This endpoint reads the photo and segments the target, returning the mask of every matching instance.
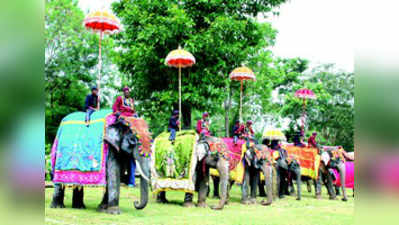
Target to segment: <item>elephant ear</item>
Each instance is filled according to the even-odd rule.
[[[208,144],[204,143],[198,143],[196,149],[197,162],[198,161],[200,161],[205,158],[205,157],[208,153],[207,147],[206,145]]]
[[[327,153],[326,151],[322,153],[321,156],[321,160],[324,164],[325,165],[327,166],[331,158],[329,154],[328,155],[328,151]]]
[[[134,147],[137,145],[137,139],[135,135],[130,131],[128,131],[122,138],[121,146],[121,150],[129,154],[132,154],[133,152]]]
[[[106,128],[105,136],[104,137],[104,141],[111,145],[113,147],[118,151],[120,150],[119,145],[121,138],[119,129],[115,126],[111,125]]]
[[[249,167],[250,165],[251,167],[251,163],[253,159],[253,155],[252,154],[251,149],[247,149],[245,153],[244,157]]]

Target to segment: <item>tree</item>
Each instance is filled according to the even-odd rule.
[[[89,92],[89,87],[95,84],[96,77],[95,73],[98,60],[98,39],[97,35],[86,31],[82,24],[84,17],[83,12],[79,9],[75,0],[63,0],[55,1],[47,0],[45,8],[45,40],[46,44],[45,53],[45,64],[46,122],[46,142],[52,142],[55,136],[59,123],[64,116],[75,111],[82,111],[85,97]],[[102,58],[105,64],[104,69],[103,85],[113,81],[112,73],[106,73],[110,70],[109,65],[109,60],[106,56]],[[104,55],[107,55],[112,47],[112,40],[104,39]],[[106,105],[108,103],[102,100],[102,104]],[[103,96],[110,94],[105,91]]]
[[[339,145],[350,151],[354,149],[354,74],[335,69],[333,65],[329,64],[316,67],[310,73],[305,73],[300,82],[296,83],[289,87],[283,90],[284,101],[280,104],[278,104],[281,108],[281,114],[290,119],[290,133],[294,131],[298,131],[300,126],[300,118],[302,114],[302,101],[294,97],[295,90],[305,87],[311,89],[317,95],[317,99],[307,101],[307,137],[313,130],[317,131],[322,144],[327,145]]]
[[[133,89],[133,94],[140,104],[138,108],[149,120],[156,133],[160,131],[161,124],[165,124],[170,113],[177,105],[178,96],[177,91],[177,71],[164,65],[166,54],[180,45],[194,55],[198,63],[191,68],[184,69],[182,79],[183,125],[187,128],[191,127],[191,115],[194,110],[216,112],[222,108],[227,96],[230,92],[228,75],[232,69],[239,66],[243,63],[249,63],[250,58],[274,43],[276,31],[267,23],[260,24],[252,18],[259,14],[268,12],[283,2],[282,0],[260,1],[246,0],[242,1],[214,0],[187,1],[156,0],[152,1],[140,0],[131,1],[123,0],[113,4],[113,9],[124,25],[126,31],[118,35],[117,44],[121,49],[115,60],[122,72],[130,76]]]

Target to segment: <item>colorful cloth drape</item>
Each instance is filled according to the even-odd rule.
[[[169,133],[167,132],[162,133],[157,137],[154,140],[151,157],[151,183],[154,193],[157,193],[161,191],[167,191],[172,190],[192,193],[196,190],[192,179],[194,174],[197,161],[195,157],[195,151],[194,151],[198,137],[194,130],[189,131],[181,131],[176,133],[176,138],[173,146],[169,140]]]
[[[238,139],[236,146],[233,141],[233,138],[222,138],[222,139],[227,146],[228,148],[228,154],[229,165],[230,175],[230,179],[233,180],[238,183],[242,183],[244,174],[244,165],[242,161],[246,148],[245,141],[241,139]],[[211,170],[210,168],[210,174],[214,176],[219,176],[219,174],[217,170],[212,168]]]
[[[102,110],[92,113],[91,120],[88,128],[85,123],[85,113],[81,112],[77,112],[67,115],[62,121],[58,130],[56,138],[52,147],[51,159],[54,175],[53,182],[57,183],[87,185],[105,185],[105,163],[108,151],[108,146],[103,141],[104,134],[106,125],[113,123],[115,119],[111,110]]]
[[[354,168],[355,170],[354,162],[350,162],[348,161],[346,162],[345,163],[346,172],[345,183],[345,187],[353,189],[354,187]],[[339,174],[337,170],[335,169],[334,168],[334,173],[337,179],[333,183],[339,187],[342,185],[341,182]]]
[[[144,119],[140,118],[128,117],[122,117],[130,123],[130,127],[133,132],[137,134],[137,136],[139,139],[139,146],[138,146],[140,154],[144,156],[149,156],[151,153],[151,148],[152,142],[151,133],[149,132],[149,128],[147,123]]]
[[[313,179],[317,178],[319,166],[320,166],[320,156],[317,154],[318,152],[317,148],[301,147],[295,146],[291,144],[287,144],[282,146],[282,148],[287,150],[288,156],[291,157],[295,158],[299,163],[301,168],[301,175],[303,176],[307,176]]]

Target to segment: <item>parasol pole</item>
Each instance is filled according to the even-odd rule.
[[[240,107],[239,116],[239,120],[242,121],[242,102],[243,88],[243,80],[241,80],[240,95]]]
[[[100,31],[99,44],[99,54],[98,71],[98,82],[97,80],[98,91],[97,108],[98,111],[100,108],[100,83],[101,77],[102,61],[102,55],[101,46],[103,35],[103,31]]]
[[[179,119],[180,123],[179,124],[179,131],[181,131],[182,116],[181,107],[181,65],[179,65],[178,68],[179,84]]]
[[[304,137],[304,128],[306,113],[306,98],[303,98],[303,109],[302,122],[302,126],[301,128],[302,134]]]

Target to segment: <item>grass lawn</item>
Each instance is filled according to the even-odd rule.
[[[240,198],[241,194],[240,187],[234,185],[232,190],[229,204],[221,211],[214,211],[209,208],[186,208],[182,207],[184,193],[180,192],[167,192],[167,199],[172,202],[166,205],[156,203],[152,195],[146,208],[142,210],[136,210],[133,206],[133,201],[139,199],[139,188],[134,188],[122,187],[120,202],[121,215],[112,215],[96,212],[96,207],[100,203],[103,192],[103,188],[85,188],[85,204],[87,208],[86,210],[71,209],[72,193],[72,188],[67,188],[65,195],[65,209],[53,209],[49,207],[52,197],[53,189],[48,187],[45,191],[45,224],[52,224],[159,224],[188,224],[192,225],[197,224],[243,224],[248,225],[252,224],[273,225],[306,225],[310,224],[321,225],[338,225],[353,224],[354,204],[354,199],[352,196],[352,191],[348,190],[349,201],[345,202],[338,200],[329,200],[324,186],[323,189],[323,199],[317,201],[314,197],[314,193],[308,193],[305,186],[303,188],[302,201],[296,201],[294,197],[289,196],[283,199],[274,201],[271,206],[263,206],[259,204],[249,206],[240,204]],[[216,206],[218,199],[208,198],[207,203]],[[263,198],[257,198],[258,202]],[[340,195],[338,199],[342,199]]]

